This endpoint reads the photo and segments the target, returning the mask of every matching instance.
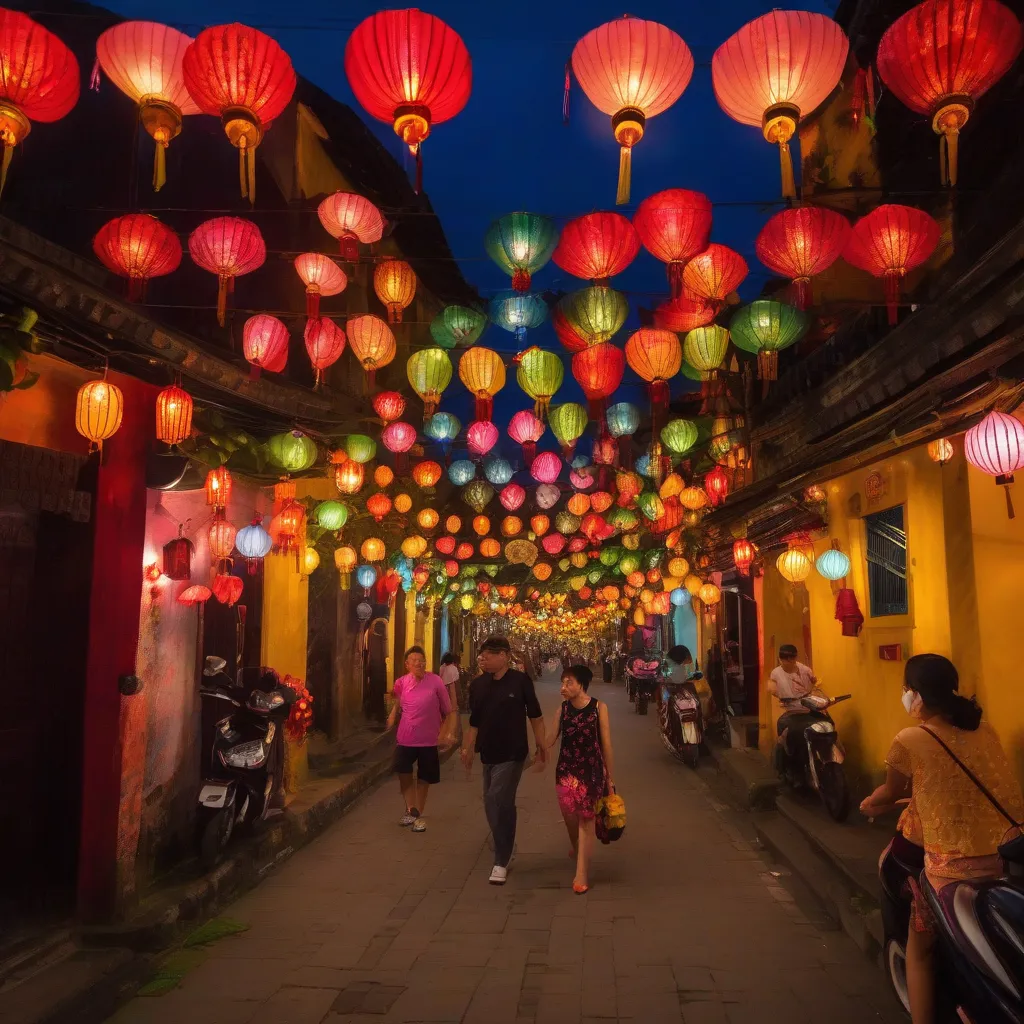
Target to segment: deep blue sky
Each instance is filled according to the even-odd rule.
[[[504,213],[523,209],[553,215],[560,223],[593,209],[614,209],[618,154],[607,117],[596,110],[573,81],[570,125],[562,124],[563,70],[576,40],[595,26],[622,15],[622,0],[493,3],[465,0],[437,0],[423,7],[447,22],[464,38],[473,59],[473,94],[460,116],[435,128],[425,146],[425,186],[466,277],[487,296],[510,282],[486,257],[481,239],[489,222]],[[730,0],[724,3],[679,4],[678,0],[649,0],[627,8],[632,15],[662,22],[683,36],[697,62],[690,85],[676,105],[648,122],[646,135],[634,152],[631,214],[640,198],[667,187],[684,187],[705,192],[715,205],[712,239],[739,250],[752,271],[740,292],[746,300],[757,296],[767,274],[752,252],[756,233],[773,210],[779,194],[778,155],[756,129],[733,122],[718,107],[711,87],[710,60],[714,49],[745,22],[772,9],[769,0]],[[160,20],[193,34],[206,25],[236,20],[265,29],[288,51],[298,72],[359,111],[343,71],[343,48],[354,25],[384,5],[358,0],[308,0],[300,5],[267,0],[123,0],[106,4],[124,16]],[[613,283],[629,294],[631,307],[655,302],[667,289],[663,265],[642,250],[634,264]],[[529,404],[511,379],[496,409],[496,421],[503,427],[510,413]],[[536,276],[538,286],[570,289],[582,285],[551,263]],[[403,148],[389,127],[364,115],[386,147],[401,160]],[[512,337],[491,326],[484,344],[506,351],[515,350]],[[567,384],[556,400],[580,397],[565,358]],[[533,340],[565,355],[549,327]],[[642,391],[627,378],[621,398],[644,402]],[[831,14],[831,5],[814,0],[799,6]],[[636,315],[616,340],[622,345]]]

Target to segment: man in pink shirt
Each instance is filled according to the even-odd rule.
[[[406,812],[398,823],[404,827],[412,826],[412,832],[424,832],[427,824],[423,815],[430,785],[440,782],[440,765],[438,739],[442,724],[448,718],[448,727],[454,731],[455,717],[445,684],[438,675],[426,672],[426,658],[422,647],[415,646],[406,651],[405,662],[406,674],[395,680],[393,691],[395,702],[388,720],[389,729],[399,720],[393,770],[398,775]],[[417,779],[412,778],[414,765],[417,769]]]

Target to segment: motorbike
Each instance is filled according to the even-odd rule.
[[[814,694],[786,703],[786,710],[800,715],[807,722],[802,728],[802,741],[791,737],[789,744],[783,744],[781,736],[776,747],[776,765],[782,780],[795,788],[805,788],[817,793],[821,798],[828,813],[837,823],[847,819],[850,808],[850,795],[843,768],[845,752],[828,709],[836,704],[852,698],[850,694],[829,698],[822,695]],[[790,745],[796,753],[791,755]]]
[[[662,655],[658,652],[650,652],[649,655],[635,655],[630,657],[626,670],[626,684],[630,701],[635,704],[636,714],[647,715],[649,702],[656,695],[658,683],[662,673]]]
[[[692,769],[696,769],[699,763],[700,747],[705,735],[705,719],[701,701],[689,678],[683,683],[663,681],[661,685],[659,708],[660,735],[666,748],[672,755]],[[690,679],[701,677],[699,673]]]
[[[275,671],[266,669],[243,670],[237,682],[224,672],[225,662],[219,658],[208,658],[200,692],[202,707],[202,782],[198,798],[197,833],[200,858],[206,869],[217,863],[235,831],[250,828],[257,822],[273,816],[272,798],[281,781],[283,762],[279,730],[297,696],[292,688],[281,683]]]
[[[933,955],[936,984],[936,1019],[943,1024],[1024,1024],[1024,883],[1016,872],[999,879],[954,882],[936,891],[922,874],[923,851],[897,834],[879,860],[884,941],[884,965],[894,993],[906,1011],[910,1011],[906,972],[906,949],[911,910],[910,877],[918,879],[939,928]],[[1011,872],[1020,871],[1020,865],[1011,865]]]

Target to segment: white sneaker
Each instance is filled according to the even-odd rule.
[[[417,817],[413,823],[411,829],[412,832],[417,833],[421,833],[426,831],[427,827],[426,819],[422,817]]]
[[[495,865],[492,869],[489,879],[490,884],[497,885],[504,885],[507,879],[507,868],[501,866]]]
[[[417,812],[407,811],[399,820],[398,824],[402,827],[408,827],[412,825],[417,821],[419,816]]]

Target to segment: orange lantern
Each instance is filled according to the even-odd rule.
[[[461,561],[464,561],[472,557],[474,553],[474,549],[472,544],[468,542],[462,542],[457,547],[455,551],[455,558]]]
[[[539,537],[543,536],[550,527],[550,520],[548,516],[544,515],[536,515],[531,518],[530,522],[531,530]]]
[[[178,385],[172,385],[159,392],[156,401],[156,439],[168,445],[176,445],[187,439],[191,434],[193,406],[193,401],[190,395]]]
[[[412,499],[407,493],[399,493],[394,500],[394,509],[400,514],[405,515],[412,509]]]
[[[318,216],[324,228],[334,237],[338,239],[343,260],[354,262],[359,259],[358,244],[370,244],[380,240],[384,231],[384,220],[378,208],[369,199],[353,193],[339,191],[330,195],[319,204]]]
[[[346,288],[348,281],[347,275],[331,258],[319,253],[307,252],[296,257],[294,264],[296,270],[305,287],[306,295],[306,315],[310,320],[319,317],[320,301],[321,296],[332,296],[340,293]]]
[[[646,577],[647,582],[651,584],[655,584],[661,581],[662,577],[660,570],[653,568],[647,572]]]
[[[523,530],[523,523],[521,519],[515,516],[508,516],[502,521],[501,530],[503,536],[510,538],[518,535]]]
[[[237,530],[233,525],[224,519],[216,518],[209,528],[208,539],[211,558],[215,561],[223,561],[229,559],[233,551]]]
[[[413,467],[412,474],[414,480],[419,487],[425,491],[433,489],[439,481],[443,472],[441,466],[436,462],[427,460],[419,463]]]
[[[462,354],[459,364],[459,376],[467,388],[476,398],[475,421],[490,421],[493,410],[493,397],[505,386],[506,377],[505,368],[501,358],[495,351],[475,345]]]
[[[365,540],[361,546],[360,552],[363,559],[368,562],[378,562],[383,560],[386,554],[386,546],[383,540],[374,537],[370,537]]]
[[[449,534],[457,534],[461,528],[462,524],[461,519],[455,515],[451,515],[446,519],[445,528]]]
[[[392,508],[392,501],[385,493],[379,492],[367,497],[366,506],[367,511],[379,524]]]
[[[369,387],[374,387],[376,371],[389,364],[394,359],[397,349],[396,341],[393,333],[385,322],[372,314],[350,318],[346,324],[346,332],[352,352],[368,375]]]
[[[473,530],[479,536],[484,536],[490,531],[490,521],[488,517],[484,515],[478,515],[473,519],[472,524]]]
[[[385,489],[394,481],[394,473],[387,465],[379,465],[374,472],[374,483],[381,489]]]
[[[387,309],[389,323],[402,323],[403,312],[414,300],[416,289],[416,276],[410,265],[406,262],[398,259],[388,258],[377,264],[374,273],[374,286],[377,296]]]
[[[335,485],[340,493],[350,495],[356,494],[362,489],[364,482],[364,470],[362,464],[349,460],[335,467]]]
[[[952,458],[954,454],[954,449],[952,444],[947,438],[939,438],[929,443],[927,447],[927,452],[931,460],[942,466]]]
[[[350,575],[358,563],[358,557],[355,549],[350,546],[346,545],[336,549],[334,554],[335,564],[341,576],[341,590],[348,590],[350,583]]]
[[[501,551],[501,544],[494,538],[486,538],[480,542],[480,553],[482,557],[489,558],[497,558]]]
[[[576,493],[567,501],[567,510],[574,515],[579,516],[583,516],[590,510],[591,504],[591,498],[587,494],[581,493]]]
[[[702,585],[697,595],[700,601],[707,606],[712,607],[718,604],[721,599],[721,592],[719,587],[712,583],[707,583]]]
[[[595,513],[600,514],[606,511],[610,508],[614,500],[612,495],[606,491],[599,491],[590,496],[590,500],[591,510]]]
[[[89,441],[89,452],[101,450],[103,441],[109,439],[120,427],[123,415],[123,394],[117,386],[103,379],[83,384],[77,393],[75,426],[78,432]]]
[[[209,471],[206,478],[205,487],[207,504],[211,506],[216,510],[221,511],[225,509],[229,502],[233,483],[231,475],[226,466],[221,466],[216,469]]]
[[[431,531],[436,528],[439,522],[439,514],[433,508],[425,508],[418,513],[417,520],[420,527],[427,531]]]
[[[553,570],[550,564],[542,562],[538,562],[532,569],[533,574],[537,580],[543,582],[547,580],[551,577]]]
[[[668,564],[668,569],[671,576],[680,578],[684,578],[690,573],[690,566],[688,561],[680,555],[671,559]]]
[[[704,251],[689,261],[683,271],[683,285],[689,297],[705,302],[715,310],[721,309],[731,293],[735,291],[747,276],[748,265],[741,255],[728,247],[712,242]]]

